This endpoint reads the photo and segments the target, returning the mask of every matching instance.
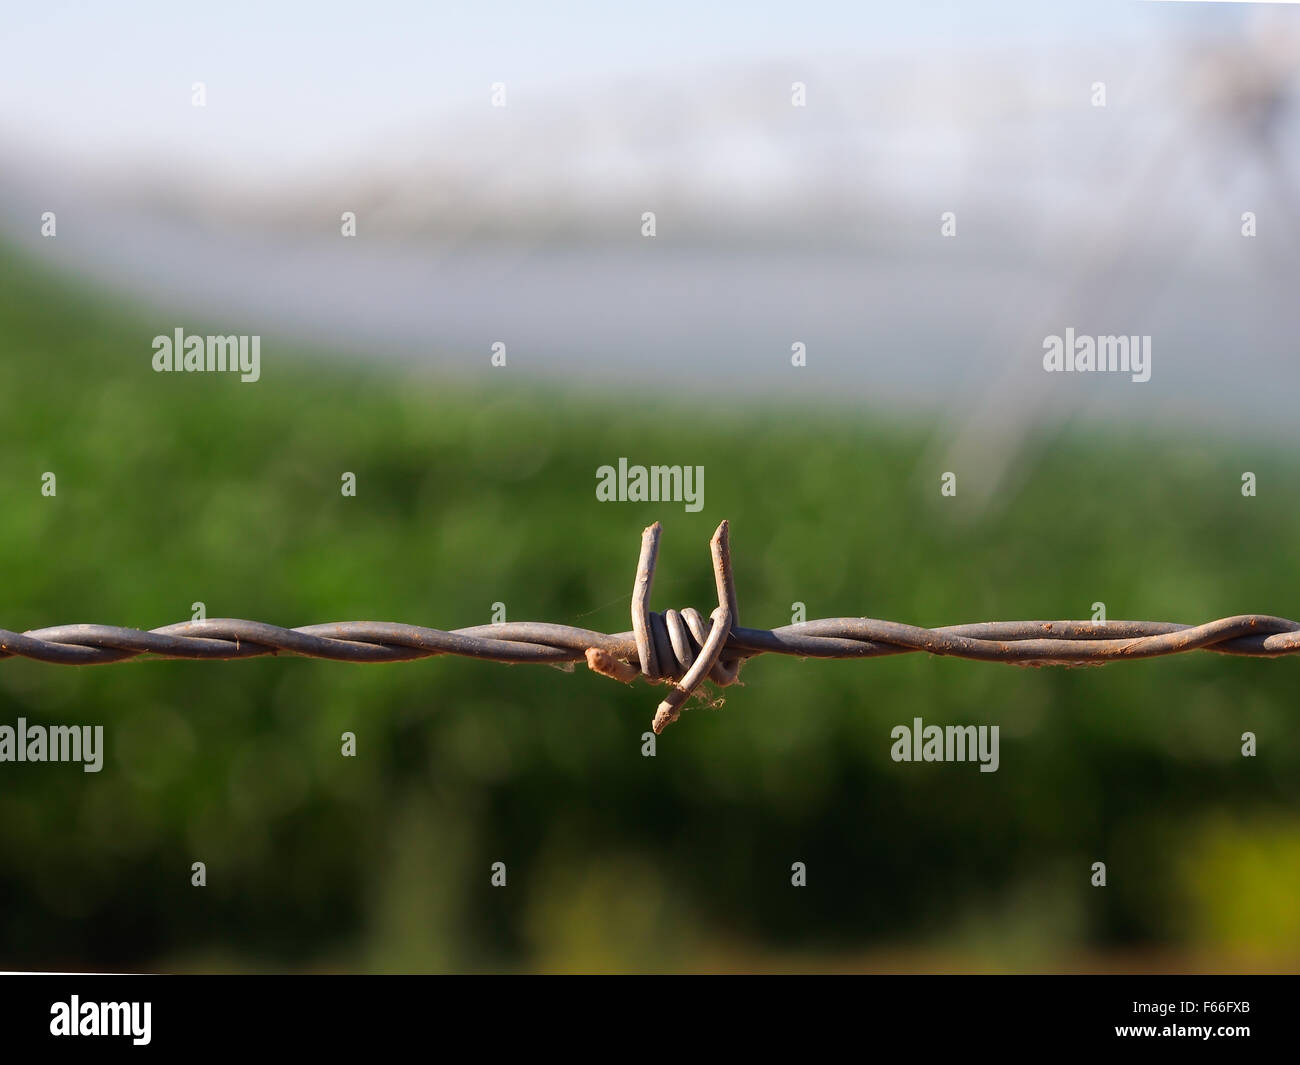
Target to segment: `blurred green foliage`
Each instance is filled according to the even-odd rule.
[[[1294,968],[1300,956],[1300,741],[1295,730],[1298,664],[1197,655],[1097,669],[1023,669],[911,655],[865,663],[756,659],[720,709],[690,708],[646,759],[640,747],[659,693],[587,673],[442,659],[378,667],[277,658],[235,663],[138,662],[79,670],[11,659],[0,664],[0,719],[105,725],[108,757],[100,775],[65,766],[0,764],[0,968],[623,969],[867,966],[1009,969],[1168,963]],[[340,354],[303,352],[264,331],[262,380],[151,372],[151,337],[172,329],[229,332],[164,311],[128,310],[0,254],[0,625],[17,630],[80,620],[151,628],[206,612],[293,625],[356,618],[452,627],[486,623],[497,600],[509,616],[624,631],[641,528],[657,518],[666,525],[654,605],[711,606],[707,539],[720,518],[731,518],[742,623],[788,624],[796,600],[814,617],[863,614],[930,625],[994,619],[1085,617],[1103,600],[1109,616],[1198,621],[1241,612],[1300,612],[1300,463],[1261,444],[1095,430],[1034,442],[1023,480],[981,513],[961,496],[983,476],[979,454],[962,460],[957,500],[940,500],[927,427],[798,398],[719,410],[644,395],[583,393],[522,383],[476,357],[457,381],[425,368],[362,367]],[[1001,725],[1001,769],[892,763],[889,729],[912,721]],[[705,465],[705,508],[596,502],[595,468],[618,460]],[[1258,498],[1240,496],[1241,471],[1258,473]],[[1259,735],[1258,758],[1240,757],[1242,731]],[[807,862],[808,888],[790,887],[792,861]],[[357,733],[359,757],[339,757],[343,731]],[[192,861],[207,863],[209,887],[190,887]],[[1094,860],[1108,862],[1108,887],[1089,886]],[[508,887],[489,887],[492,862],[508,864]],[[57,473],[58,496],[41,497],[43,472]],[[357,474],[357,498],[340,495],[344,471]]]

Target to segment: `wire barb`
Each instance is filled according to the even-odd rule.
[[[871,658],[915,652],[1029,666],[1099,664],[1118,660],[1160,657],[1200,650],[1245,657],[1278,657],[1300,653],[1300,622],[1267,615],[1238,615],[1195,626],[1149,621],[1021,621],[968,624],[932,629],[868,618],[835,618],[803,622],[771,630],[741,628],[731,565],[728,522],[722,521],[710,542],[718,602],[707,623],[696,609],[649,611],[661,529],[658,522],[645,529],[632,593],[632,632],[607,634],[561,624],[538,622],[506,622],[447,631],[393,623],[354,621],[287,628],[241,619],[212,619],[171,625],[148,631],[104,625],[75,624],[18,632],[0,629],[0,658],[21,657],[58,665],[109,664],[142,657],[223,661],[281,654],[349,662],[394,662],[450,655],[514,664],[585,662],[592,671],[628,684],[639,676],[672,686],[656,710],[652,726],[657,734],[678,718],[683,706],[706,678],[721,688],[735,683],[745,660],[765,653],[823,659]]]
[[[662,528],[657,521],[643,531],[641,551],[633,587],[631,614],[637,661],[642,675],[650,682],[671,681],[671,689],[658,707],[651,726],[656,735],[679,717],[681,708],[706,677],[722,687],[736,682],[742,657],[734,654],[723,661],[722,654],[737,618],[736,598],[731,568],[728,521],[722,521],[715,532],[710,544],[719,605],[711,614],[711,627],[706,628],[699,613],[691,607],[679,612],[671,609],[661,614],[650,611],[649,606]],[[595,672],[621,680],[629,680],[630,665],[618,662],[598,647],[586,649],[587,663]]]

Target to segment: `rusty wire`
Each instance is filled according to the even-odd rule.
[[[740,627],[731,565],[728,522],[722,521],[710,542],[718,602],[707,623],[696,609],[649,611],[661,526],[656,522],[644,531],[632,599],[632,632],[610,634],[545,622],[505,622],[446,631],[394,623],[356,621],[287,628],[242,619],[211,619],[175,624],[148,631],[92,624],[63,625],[18,633],[0,629],[0,658],[17,656],[62,665],[108,664],[144,656],[169,659],[228,660],[281,654],[350,662],[398,662],[448,654],[512,664],[586,662],[592,671],[627,683],[643,675],[649,682],[671,684],[651,724],[657,734],[678,717],[682,707],[706,677],[721,688],[736,683],[743,661],[766,653],[825,659],[869,658],[917,652],[1030,666],[1100,664],[1118,660],[1159,657],[1198,650],[1248,657],[1278,657],[1300,652],[1300,622],[1267,615],[1238,615],[1196,626],[1146,621],[1028,621],[967,624],[932,629],[868,618],[838,618],[807,621],[771,630]]]

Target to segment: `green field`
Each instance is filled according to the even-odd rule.
[[[1300,663],[1194,655],[1091,669],[1028,669],[911,655],[858,663],[755,659],[720,708],[690,708],[646,759],[640,745],[660,693],[588,673],[445,659],[373,667],[285,658],[226,663],[146,662],[83,668],[0,661],[0,719],[105,725],[108,749],[103,773],[68,766],[0,764],[0,968],[332,969],[780,967],[1023,968],[1300,966]],[[360,367],[343,353],[309,353],[263,331],[261,378],[152,373],[150,339],[179,325],[200,333],[244,330],[125,306],[0,251],[0,627],[17,630],[81,621],[151,628],[206,613],[293,625],[364,618],[450,628],[487,623],[497,601],[510,617],[625,631],[641,528],[664,522],[655,607],[713,604],[707,540],[720,519],[730,519],[742,625],[777,627],[803,601],[809,617],[865,615],[929,625],[1000,619],[1087,617],[1101,600],[1109,617],[1198,622],[1232,613],[1300,613],[1300,462],[1280,446],[1080,428],[1031,443],[1025,480],[978,513],[961,496],[983,476],[978,453],[958,465],[958,498],[944,501],[928,457],[935,427],[802,400],[721,409],[661,395],[540,390],[474,357],[458,379],[423,368]],[[1001,725],[1001,769],[891,762],[890,729],[920,716],[928,723]],[[618,460],[706,466],[705,507],[596,502],[595,469]],[[340,757],[340,733],[357,733],[358,757]],[[807,863],[808,887],[790,887],[791,862]],[[206,862],[208,887],[190,887],[191,862]],[[1241,497],[1243,470],[1258,474],[1258,497]],[[1090,864],[1107,862],[1108,886],[1091,887]],[[1240,756],[1245,730],[1258,735],[1258,757]],[[508,886],[489,886],[495,861],[507,863]],[[356,473],[357,497],[341,496],[342,473]],[[57,474],[57,496],[41,495],[43,473]]]

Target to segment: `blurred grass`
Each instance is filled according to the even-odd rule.
[[[222,664],[151,662],[81,670],[13,660],[0,664],[0,719],[105,725],[108,753],[101,775],[64,767],[0,764],[0,968],[821,968],[832,967],[1075,968],[1079,959],[1160,957],[1162,966],[1297,966],[1300,830],[1295,664],[1203,655],[1096,669],[1038,671],[911,656],[861,663],[758,659],[721,710],[696,709],[662,738],[655,759],[639,754],[657,694],[578,672],[445,660],[375,667],[284,659]],[[653,397],[586,395],[517,384],[505,370],[450,381],[422,368],[368,370],[263,336],[262,382],[150,371],[151,337],[179,325],[209,333],[205,322],[119,307],[0,250],[0,565],[2,625],[17,630],[79,620],[152,627],[206,612],[292,625],[344,619],[397,620],[448,628],[487,622],[497,600],[510,616],[624,630],[640,530],[653,519],[666,523],[655,604],[709,608],[708,534],[730,517],[743,622],[779,626],[800,600],[811,617],[865,614],[931,625],[993,619],[1087,617],[1099,599],[1110,616],[1195,621],[1242,612],[1297,614],[1300,466],[1289,453],[1240,442],[1079,431],[1034,448],[1028,481],[993,513],[970,514],[960,493],[983,475],[977,453],[958,467],[958,499],[939,499],[939,470],[920,469],[927,427],[790,400],[718,412]],[[891,763],[889,729],[912,720],[1002,725],[1002,769]],[[595,468],[618,460],[705,465],[705,509],[595,501]],[[207,862],[209,887],[188,886],[192,861]],[[359,758],[339,757],[342,731],[357,733]],[[807,862],[809,887],[789,887],[792,861]],[[1239,757],[1242,731],[1259,735],[1258,758]],[[1241,498],[1240,473],[1258,473],[1259,497]],[[507,862],[508,888],[489,887],[492,862]],[[1108,887],[1089,886],[1094,860],[1108,862]],[[342,472],[357,474],[357,498],[340,496]],[[41,497],[43,472],[58,474],[58,497]]]

